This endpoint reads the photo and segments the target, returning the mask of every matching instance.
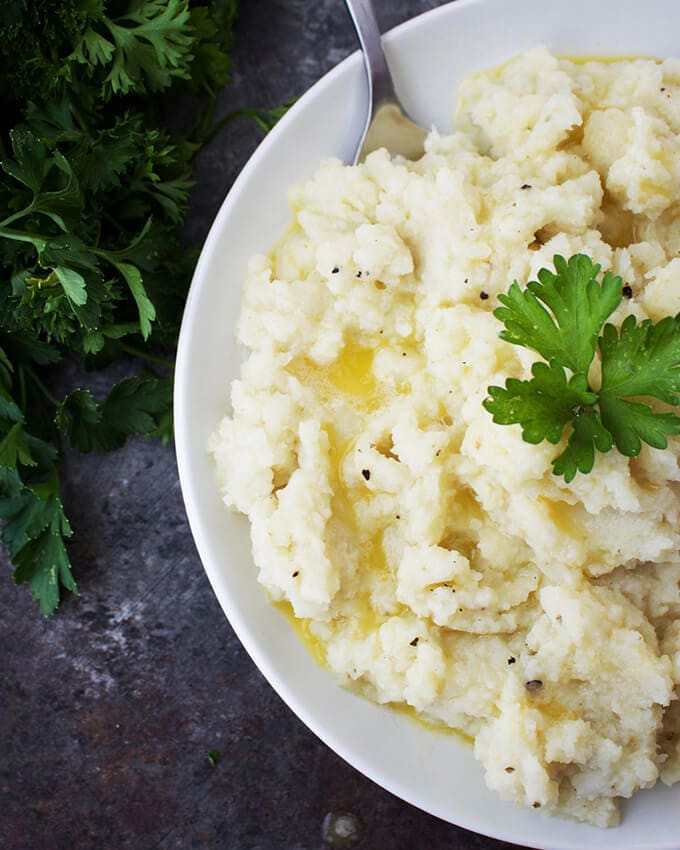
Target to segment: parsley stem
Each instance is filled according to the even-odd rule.
[[[58,399],[52,394],[30,366],[24,366],[24,371],[33,381],[38,388],[49,402],[56,407],[58,407],[60,403]]]
[[[174,368],[174,361],[150,353],[126,343],[121,343],[122,350],[134,357],[141,359],[172,369]]]
[[[269,127],[261,116],[261,112],[266,112],[266,110],[259,110],[243,107],[232,110],[216,122],[203,138],[204,145],[210,142],[223,128],[227,124],[237,117],[244,116],[249,118],[262,130],[266,133]]]
[[[24,410],[26,409],[26,400],[27,402],[26,390],[25,375],[23,366],[19,366],[17,371],[19,384],[20,402],[21,409]]]
[[[22,231],[12,230],[4,227],[4,223],[0,223],[0,238],[5,238],[16,241],[21,241],[31,243],[38,250],[43,250],[47,240],[43,237],[26,233]]]
[[[25,208],[9,216],[0,223],[0,228],[4,228],[20,218],[24,217],[32,212],[34,204],[32,203]]]

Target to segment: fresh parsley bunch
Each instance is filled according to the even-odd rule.
[[[132,434],[172,439],[170,367],[195,252],[180,243],[195,153],[216,128],[211,121],[216,94],[228,82],[235,0],[5,0],[0,5],[0,106],[4,118],[0,149],[0,515],[4,523],[1,536],[15,565],[15,581],[28,583],[42,613],[50,614],[58,604],[61,586],[77,593],[65,542],[72,532],[60,499],[59,470],[63,439],[81,451],[116,449]],[[67,357],[90,369],[100,368],[123,356],[139,360],[135,374],[112,386],[105,398],[95,399],[89,390],[76,387],[61,399],[52,394],[50,372]],[[176,110],[177,98],[192,95],[200,119],[181,132],[171,132],[164,118]],[[264,126],[279,114],[246,110]]]
[[[680,316],[669,316],[654,324],[650,319],[638,323],[633,315],[627,317],[619,329],[605,320],[618,308],[622,298],[622,279],[608,271],[599,282],[600,266],[581,253],[566,260],[560,256],[554,256],[555,273],[545,268],[522,290],[515,280],[507,293],[499,296],[502,306],[493,313],[505,326],[500,338],[537,352],[546,362],[533,363],[531,380],[506,379],[505,387],[490,386],[484,405],[498,424],[521,424],[523,440],[535,444],[545,440],[557,445],[567,433],[566,445],[552,462],[553,472],[571,482],[578,471],[589,474],[594,464],[595,451],[608,452],[615,446],[624,456],[637,457],[643,441],[654,448],[667,448],[667,435],[680,435],[680,418],[673,410],[656,410],[646,399],[655,399],[674,407],[680,403]],[[591,386],[588,373],[598,352],[602,374],[597,387]]]

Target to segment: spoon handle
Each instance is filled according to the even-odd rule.
[[[382,46],[379,28],[371,0],[345,0],[361,45],[369,86],[369,94],[371,98],[373,111],[381,102],[397,100],[394,90],[392,79]]]

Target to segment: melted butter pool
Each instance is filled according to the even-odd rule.
[[[340,395],[347,402],[355,406],[371,411],[377,409],[382,398],[373,371],[374,351],[353,342],[347,342],[337,358],[325,368],[306,357],[296,358],[287,365],[286,369],[305,385],[314,386],[323,402],[328,402]]]
[[[377,384],[372,370],[374,354],[373,350],[353,343],[347,343],[339,356],[326,370],[326,378],[336,389],[357,399],[366,399],[373,398],[377,391]]]

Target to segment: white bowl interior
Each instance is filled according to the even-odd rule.
[[[283,616],[266,602],[253,568],[246,520],[227,511],[217,494],[211,461],[205,449],[208,436],[228,409],[229,382],[237,376],[241,356],[235,337],[242,277],[248,257],[268,248],[288,222],[287,189],[312,174],[325,156],[351,157],[365,110],[363,67],[356,53],[323,78],[294,107],[260,146],[234,185],[217,216],[201,254],[186,307],[179,347],[175,387],[176,449],[185,504],[198,551],[218,599],[245,648],[280,696],[319,737],[360,771],[405,800],[448,821],[497,838],[549,850],[612,848],[619,850],[672,850],[680,845],[676,808],[680,802],[680,791],[659,786],[626,804],[622,826],[607,831],[547,817],[503,802],[485,788],[481,769],[470,750],[454,736],[436,733],[401,714],[376,706],[338,687],[330,675],[315,664]],[[540,42],[560,54],[680,55],[680,4],[667,0],[573,0],[561,3],[544,0],[457,0],[402,25],[385,37],[386,51],[406,107],[417,121],[448,131],[457,83],[468,72],[496,65],[515,54]]]

